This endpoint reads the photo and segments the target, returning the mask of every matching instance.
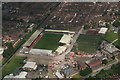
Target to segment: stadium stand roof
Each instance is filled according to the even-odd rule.
[[[66,50],[68,48],[64,46],[59,46],[56,50],[57,53],[60,54]]]
[[[24,47],[30,46],[34,40],[35,40],[42,31],[43,30],[36,30],[33,34],[26,42],[23,46]]]
[[[105,34],[107,32],[108,28],[106,28],[102,27],[98,33]]]
[[[52,50],[39,49],[31,49],[30,52],[32,54],[43,54],[48,55],[52,55]]]
[[[62,33],[60,32],[65,33],[69,33],[74,34],[76,32],[64,30],[55,30],[49,29],[45,29],[45,31],[50,32],[58,32]]]
[[[71,39],[72,39],[71,36],[72,35],[67,35],[65,33],[59,42],[62,43],[69,44]]]

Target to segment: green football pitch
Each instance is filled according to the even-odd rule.
[[[64,34],[51,34],[45,33],[35,45],[33,48],[38,49],[43,49],[54,50],[52,51],[56,50],[59,44],[59,41],[63,35]]]

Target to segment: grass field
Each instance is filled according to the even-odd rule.
[[[24,57],[18,56],[14,56],[10,62],[4,67],[3,66],[2,72],[3,78],[6,74],[7,75],[15,71],[18,67],[22,67],[24,65],[20,63],[24,61],[23,60],[26,58]]]
[[[42,37],[36,44],[33,48],[39,49],[43,49],[54,50],[52,51],[56,50],[56,49],[58,46],[60,38],[61,40],[62,34],[47,34],[47,33],[42,36]]]
[[[108,32],[107,32],[105,36],[105,40],[106,40],[111,43],[113,40],[118,39],[118,34],[113,32],[114,31],[110,31]]]
[[[114,31],[109,31],[109,33],[108,31],[104,37],[104,39],[110,43],[116,39],[118,39],[118,36],[119,34],[112,32]],[[112,43],[116,46],[118,46],[118,41],[114,42],[116,43]]]
[[[101,36],[95,35],[87,35],[81,34],[83,35],[80,35],[77,41],[78,45],[78,46],[79,51],[84,51],[86,53],[94,53],[97,49],[99,45],[99,43],[101,40]]]

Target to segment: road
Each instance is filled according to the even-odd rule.
[[[78,38],[81,33],[82,35],[82,32],[84,28],[84,26],[82,26],[82,28],[77,32],[79,33],[75,34],[75,37],[74,35],[73,40],[71,44],[70,43],[70,47],[65,51],[67,52],[65,52],[61,55],[55,57],[55,60],[64,60],[65,56],[65,55],[69,53],[73,47],[73,46]],[[94,6],[89,12],[84,21],[85,21],[85,24],[89,19],[90,15],[95,8],[95,4]]]

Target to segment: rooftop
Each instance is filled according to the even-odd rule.
[[[52,50],[39,49],[32,49],[31,48],[30,53],[35,54],[52,54]]]
[[[30,68],[34,69],[36,65],[36,62],[28,62],[22,67],[25,68]]]
[[[19,75],[15,75],[15,76],[12,74],[6,76],[3,78],[26,78],[27,72],[23,71],[24,72],[20,72]]]
[[[77,71],[72,67],[67,68],[63,69],[62,68],[61,73],[63,73],[65,77],[69,77],[76,73]]]
[[[71,39],[72,39],[71,36],[72,35],[67,35],[65,33],[59,42],[62,43],[69,44]]]
[[[98,33],[105,34],[107,32],[108,28],[106,28],[102,27]]]
[[[42,31],[43,30],[36,30],[32,35],[26,42],[23,46],[24,47],[30,46],[32,43],[38,36]]]

